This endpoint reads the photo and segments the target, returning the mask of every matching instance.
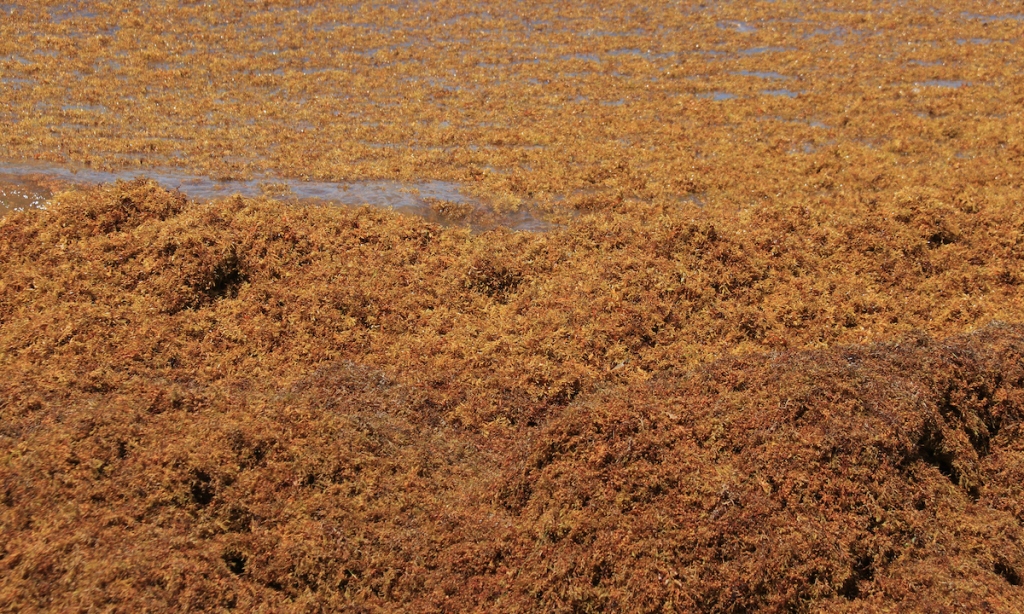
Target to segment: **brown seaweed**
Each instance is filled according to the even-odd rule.
[[[552,233],[470,232],[378,210],[302,207],[237,197],[200,205],[141,180],[58,195],[48,210],[14,214],[0,222],[0,411],[3,415],[2,600],[10,609],[271,607],[301,609],[706,610],[1013,609],[1021,606],[1020,494],[1021,332],[1012,322],[1018,307],[1015,211],[956,212],[922,201],[899,216],[833,214],[816,218],[796,208],[748,222],[731,217],[652,225],[629,217],[585,216]],[[933,246],[934,220],[941,212],[957,240]]]
[[[11,611],[107,610],[444,611],[952,612],[1024,610],[1024,446],[1020,435],[1024,386],[1024,212],[1021,208],[1021,16],[1008,2],[624,3],[600,7],[526,1],[512,9],[473,2],[314,4],[299,1],[126,3],[45,1],[0,3],[0,152],[10,161],[143,175],[196,176],[254,186],[252,194],[199,202],[146,178],[78,188],[46,176],[30,178],[49,198],[44,209],[0,217],[0,610]],[[274,201],[305,182],[463,185],[466,201],[421,194],[433,222],[384,210]],[[516,232],[495,224],[539,217],[555,222],[540,232]]]

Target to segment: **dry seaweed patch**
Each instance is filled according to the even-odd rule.
[[[701,219],[686,221],[640,202],[624,202],[622,213],[584,216],[563,229],[540,235],[497,230],[476,235],[378,211],[296,207],[238,198],[197,206],[150,183],[139,181],[61,195],[48,212],[10,216],[1,225],[4,271],[0,293],[5,365],[30,365],[45,378],[51,364],[64,379],[102,388],[132,374],[165,377],[182,370],[216,379],[239,374],[276,376],[327,360],[345,358],[416,377],[444,397],[444,419],[476,427],[500,417],[513,423],[533,408],[565,402],[600,380],[623,381],[690,366],[725,353],[877,341],[921,330],[939,335],[969,330],[995,318],[1015,322],[1020,315],[1021,215],[1011,202],[956,207],[925,189],[905,188],[891,204],[840,200],[829,209],[762,207],[735,216],[706,212]],[[118,362],[91,357],[99,346]]]
[[[951,202],[924,188],[906,188],[891,203],[845,199],[824,210],[778,205],[684,221],[650,203],[627,200],[544,235],[497,230],[477,235],[377,210],[298,207],[236,197],[200,206],[142,180],[60,194],[48,209],[0,220],[0,566],[0,602],[12,609],[151,608],[410,609],[597,610],[742,610],[997,609],[1021,608],[1021,408],[1024,332],[991,320],[1020,321],[1020,215],[1009,201]]]
[[[565,608],[716,611],[791,610],[1014,611],[1023,605],[1019,571],[1024,562],[1020,517],[999,508],[1015,498],[1020,482],[986,461],[997,450],[1019,449],[1022,371],[1020,329],[996,325],[977,335],[943,344],[927,341],[724,360],[682,377],[657,377],[643,385],[608,390],[557,413],[526,449],[498,499],[526,528],[515,549],[527,550],[518,585],[547,605]]]
[[[5,593],[17,606],[52,598],[64,605],[122,605],[251,607],[257,600],[298,609],[350,606],[456,608],[485,603],[511,610],[620,608],[736,611],[756,608],[858,610],[889,606],[954,612],[954,607],[1009,609],[1020,607],[1019,570],[1024,565],[1019,520],[997,507],[1019,483],[987,470],[980,498],[951,477],[924,442],[937,423],[953,436],[970,437],[961,417],[977,420],[993,433],[987,450],[1018,456],[1023,337],[1017,328],[998,326],[974,337],[942,344],[917,343],[724,361],[688,376],[658,378],[647,384],[607,390],[550,416],[549,424],[506,454],[486,453],[464,432],[417,427],[425,398],[375,372],[343,361],[319,369],[284,393],[256,394],[250,389],[160,414],[134,411],[111,400],[93,404],[89,419],[51,426],[29,438],[6,466],[5,486],[8,580]],[[67,580],[78,594],[56,586]]]

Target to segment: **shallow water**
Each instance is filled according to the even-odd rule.
[[[773,80],[790,80],[792,77],[784,75],[774,71],[754,71],[742,70],[740,71],[736,71],[734,74],[742,76],[749,76]]]
[[[921,82],[920,85],[932,87],[959,88],[967,85],[966,81],[958,80],[946,80],[937,79],[933,80],[929,80]]]
[[[418,216],[446,225],[465,225],[480,229],[503,226],[516,230],[541,231],[549,229],[550,225],[527,211],[504,214],[493,213],[485,203],[461,192],[458,183],[433,180],[406,183],[388,180],[337,182],[303,181],[272,178],[245,180],[219,180],[169,169],[145,170],[103,171],[35,162],[0,162],[0,217],[14,211],[43,208],[52,195],[51,184],[93,185],[145,177],[153,180],[165,188],[177,190],[194,200],[204,201],[236,194],[247,197],[263,196],[277,200],[350,206],[371,205]]]
[[[710,99],[716,101],[723,101],[737,98],[736,95],[728,92],[720,91],[713,91],[715,92],[701,93],[696,94],[696,97]]]
[[[51,195],[50,190],[32,179],[16,175],[9,175],[0,173],[0,217],[9,212],[42,208]]]

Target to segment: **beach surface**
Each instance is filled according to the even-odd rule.
[[[0,3],[0,611],[262,610],[269,611],[1024,612],[1024,44],[1024,14],[1014,2],[622,2],[611,5],[443,1],[398,3],[45,1]]]

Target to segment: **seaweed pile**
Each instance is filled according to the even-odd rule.
[[[299,207],[238,197],[200,204],[140,180],[58,194],[47,210],[13,214],[0,222],[0,445],[3,449],[0,599],[9,609],[255,608],[405,610],[833,610],[1008,611],[1024,604],[1022,530],[1024,328],[1000,321],[1019,321],[1020,211],[947,212],[956,240],[936,242],[928,204],[894,217],[835,212],[817,221],[804,211],[765,213],[746,222],[730,215],[652,226],[609,215],[586,215],[551,233],[471,232],[370,208]]]
[[[0,610],[587,611],[1024,611],[1024,206],[1024,19],[1016,3],[999,0],[543,3],[411,2],[12,0],[0,8]],[[373,204],[372,191],[411,205],[429,220],[369,206],[344,208],[306,200],[350,186],[345,204]],[[170,188],[192,177],[208,201]],[[76,179],[140,177],[85,187]]]

